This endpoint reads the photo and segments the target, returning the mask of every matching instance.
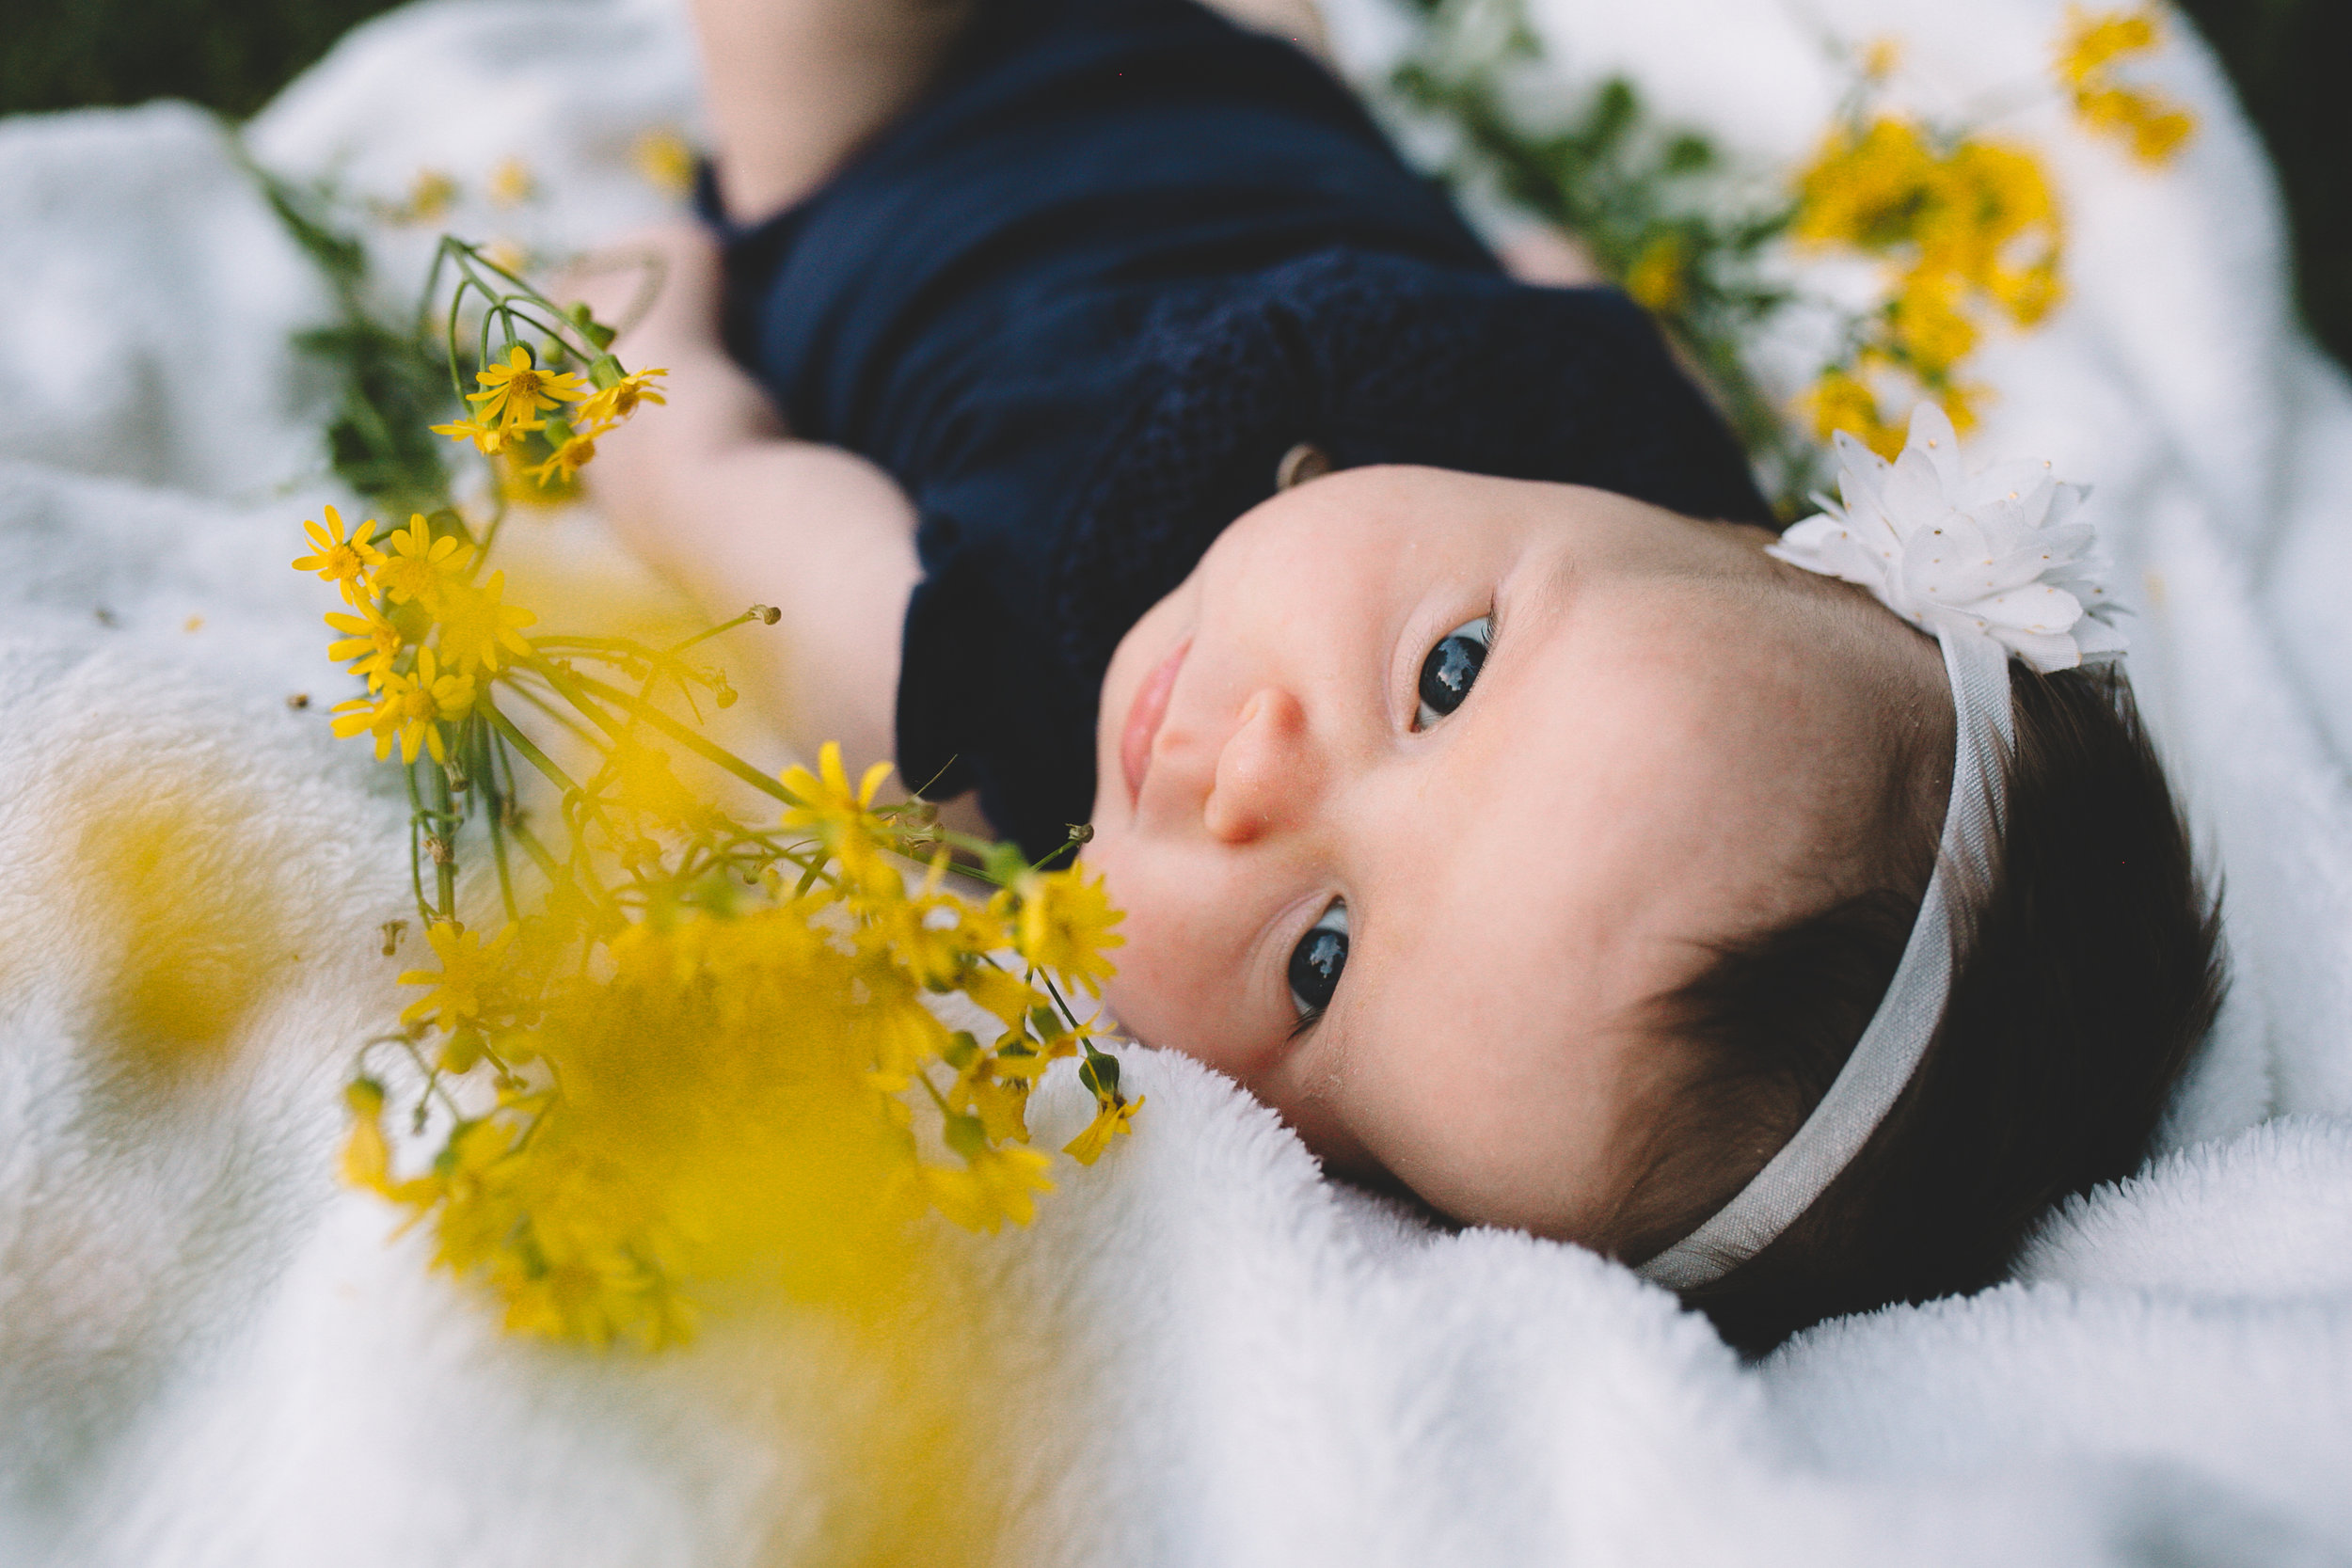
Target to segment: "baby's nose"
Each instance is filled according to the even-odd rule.
[[[1244,843],[1298,824],[1314,806],[1324,786],[1324,763],[1312,742],[1306,710],[1295,696],[1279,688],[1265,688],[1245,702],[1236,727],[1219,752],[1211,790],[1203,805],[1203,822],[1212,837],[1229,844]]]

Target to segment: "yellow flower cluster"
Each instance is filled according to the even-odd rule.
[[[1987,391],[1962,374],[1990,322],[2031,328],[2062,298],[2063,226],[2054,193],[2038,159],[2026,149],[1963,133],[1939,134],[1911,119],[1865,107],[1836,126],[1798,178],[1790,234],[1804,247],[1855,251],[1885,264],[1887,282],[1877,308],[1858,324],[1844,351],[1824,367],[1804,400],[1819,437],[1845,429],[1888,458],[1904,444],[1908,405],[1922,395],[1939,401],[1964,433]],[[2071,8],[2057,64],[2058,76],[2086,123],[2124,133],[2143,158],[2161,162],[2194,128],[2188,116],[2154,95],[2124,88],[2112,80],[2116,61],[2154,47],[2160,35],[2152,12],[2092,14]],[[1891,40],[1867,49],[1860,66],[1864,101],[1900,63]]]
[[[1075,871],[1032,872],[983,907],[944,886],[945,853],[913,887],[886,863],[894,830],[871,811],[874,775],[853,789],[830,746],[817,770],[788,776],[808,803],[787,814],[824,827],[831,849],[810,887],[730,902],[677,899],[645,918],[599,921],[588,901],[559,900],[488,937],[449,920],[427,927],[437,966],[401,976],[426,990],[402,1021],[440,1037],[425,1066],[450,1131],[437,1155],[415,1175],[396,1175],[380,1080],[365,1076],[351,1088],[344,1175],[432,1223],[440,1264],[491,1287],[515,1331],[659,1347],[688,1336],[701,1293],[747,1284],[835,1301],[876,1285],[926,1206],[974,1230],[1028,1222],[1050,1181],[1048,1157],[1027,1147],[1026,1096],[1047,1064],[1083,1053],[1099,1113],[1066,1150],[1090,1164],[1141,1104],[1118,1093],[1116,1064],[1068,1012],[1040,958],[1102,974],[1117,915]],[[993,1042],[945,1026],[925,998],[955,990],[977,1003],[1002,1025]],[[938,1118],[937,1148],[922,1148],[906,1093],[914,1087]],[[1008,947],[1032,967],[1001,967]]]
[[[1863,325],[1848,356],[1827,368],[1808,397],[1818,432],[1846,429],[1888,457],[1900,451],[1905,432],[1899,418],[1883,415],[1870,381],[1905,379],[1944,404],[1961,429],[1968,428],[1980,392],[1958,374],[1981,337],[1980,318],[1989,312],[2023,327],[2038,323],[2060,298],[2061,224],[2053,194],[2038,161],[2024,149],[1963,136],[1940,143],[1917,123],[1887,114],[1836,129],[1798,179],[1798,204],[1791,232],[1802,245],[1849,248],[1890,263],[1891,282],[1881,307]]]
[[[2162,39],[2159,14],[2153,9],[2094,13],[2071,6],[2058,55],[2057,71],[2070,90],[2074,112],[2088,130],[2123,141],[2137,158],[2153,165],[2165,163],[2193,134],[2197,122],[2185,107],[2159,92],[2125,85],[2116,77],[2117,62],[2158,49]]]
[[[667,402],[656,384],[668,371],[659,368],[627,373],[609,354],[596,357],[586,379],[577,372],[553,372],[537,366],[529,348],[518,343],[510,347],[507,362],[490,364],[475,376],[484,389],[467,395],[478,406],[471,419],[431,426],[432,431],[460,442],[470,441],[484,455],[498,456],[516,451],[529,436],[546,434],[551,455],[524,471],[541,485],[571,482],[596,453],[596,443],[647,403],[660,404]],[[538,416],[566,404],[578,404],[572,419],[544,420]]]
[[[1074,1057],[1097,1114],[1065,1151],[1091,1164],[1138,1109],[1069,996],[1099,993],[1120,919],[1097,881],[941,829],[927,807],[878,803],[887,764],[852,780],[830,744],[816,767],[771,776],[709,741],[674,707],[735,699],[723,673],[685,657],[708,637],[777,613],[761,607],[673,646],[541,630],[487,564],[498,535],[443,506],[382,538],[373,518],[351,531],[335,509],[304,525],[313,549],[292,563],[338,589],[328,653],[366,685],[332,712],[338,735],[373,736],[379,761],[397,752],[412,800],[411,880],[432,963],[400,976],[422,990],[351,1086],[342,1173],[430,1226],[438,1263],[492,1290],[516,1331],[657,1346],[684,1338],[713,1293],[751,1286],[848,1300],[890,1273],[926,1209],[977,1230],[1029,1222],[1051,1159],[1028,1146],[1027,1096],[1047,1066]],[[554,431],[553,467],[573,472],[599,436],[660,393],[609,355],[610,329],[485,277],[473,247],[443,246],[486,308],[471,418],[436,428],[496,457],[522,436]],[[547,371],[521,343],[487,353],[488,324],[511,314],[571,336],[588,375]],[[784,807],[773,828],[743,821],[679,774],[690,761],[762,789]],[[503,919],[475,927],[459,911],[459,862],[486,839]],[[399,1153],[387,1127],[390,1075],[366,1067],[384,1049],[401,1053],[407,1128],[426,1157]],[[576,779],[507,710],[552,720],[590,766]],[[933,1005],[954,994],[993,1023],[980,1034],[947,1027]],[[948,881],[956,852],[999,890],[979,902]],[[517,769],[548,784],[554,806],[525,805]]]

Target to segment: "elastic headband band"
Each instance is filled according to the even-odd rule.
[[[1959,961],[1954,895],[1980,895],[1990,887],[2004,818],[2003,765],[2015,741],[2008,664],[2012,654],[2039,671],[2064,668],[2122,653],[2087,527],[2065,522],[2086,492],[2049,480],[2046,464],[1963,473],[1949,420],[1931,404],[1915,410],[1907,449],[1892,466],[1839,432],[1841,505],[1817,496],[1824,514],[1793,526],[1769,552],[1802,568],[1858,582],[1903,618],[1938,638],[1955,705],[1955,761],[1937,861],[1903,953],[1883,1001],[1827,1093],[1788,1142],[1732,1199],[1691,1234],[1638,1268],[1643,1277],[1678,1291],[1713,1281],[1763,1249],[1807,1210],[1867,1142],[1907,1085],[1940,1025]]]

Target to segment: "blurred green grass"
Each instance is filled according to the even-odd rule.
[[[0,114],[137,103],[160,95],[191,99],[236,118],[249,115],[354,24],[389,8],[388,0],[13,0],[11,24],[0,30]],[[2343,80],[2352,66],[2352,0],[2177,0],[2217,50],[2270,150],[2286,193],[2294,225],[2299,290],[2305,315],[2316,334],[2340,360],[2352,365],[2352,112]]]

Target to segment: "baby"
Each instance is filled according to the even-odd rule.
[[[1851,584],[1787,563],[1736,446],[1636,309],[1612,289],[1510,277],[1317,63],[1311,0],[698,0],[716,149],[703,196],[708,228],[658,232],[668,282],[624,352],[671,369],[671,408],[613,444],[595,472],[601,502],[640,550],[715,607],[782,606],[762,683],[801,744],[838,738],[851,766],[890,756],[910,786],[1041,855],[1090,823],[1084,857],[1128,915],[1110,1006],[1136,1036],[1223,1069],[1277,1110],[1335,1174],[1407,1195],[1454,1222],[1516,1227],[1645,1263],[1742,1345],[1763,1347],[1821,1316],[1990,1283],[2047,1203],[2132,1168],[2219,991],[2213,909],[2120,675],[1993,663],[2002,744],[1968,764],[1990,707],[1964,698],[1959,658]],[[1839,1075],[1867,1029],[1883,1099],[1857,1120]],[[1959,825],[1998,821],[1979,859],[1949,874]]]

